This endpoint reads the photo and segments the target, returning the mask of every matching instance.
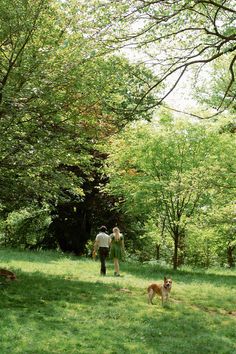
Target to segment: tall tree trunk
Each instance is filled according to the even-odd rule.
[[[156,246],[156,260],[159,260],[160,258],[160,244],[157,243]]]
[[[185,230],[183,229],[181,229],[179,233],[179,236],[178,241],[179,239],[178,246],[178,266],[180,266],[184,264],[185,252]]]
[[[227,248],[227,257],[228,265],[231,269],[234,265],[234,260],[233,253],[234,247],[231,247],[230,244]]]
[[[173,269],[176,270],[178,266],[178,253],[179,239],[179,235],[178,230],[174,235],[174,249],[173,264]]]

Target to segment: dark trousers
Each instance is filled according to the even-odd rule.
[[[102,275],[106,275],[106,259],[109,253],[109,248],[107,247],[100,247],[99,250],[99,254],[101,265],[101,273]]]

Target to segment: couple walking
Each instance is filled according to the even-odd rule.
[[[108,257],[109,253],[109,247],[110,249],[110,257],[113,259],[114,263],[114,275],[116,276],[120,276],[119,267],[119,262],[122,258],[122,254],[124,251],[124,238],[120,231],[118,227],[114,227],[112,231],[114,232],[109,236],[107,233],[107,229],[105,225],[100,228],[100,232],[97,235],[95,241],[94,248],[94,252],[96,253],[98,249],[101,266],[101,275],[106,275],[106,258]]]

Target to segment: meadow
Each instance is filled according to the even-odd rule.
[[[0,267],[15,271],[18,281],[7,282],[0,278],[1,306],[0,304],[1,327],[0,344],[1,354],[71,354],[75,353],[118,354],[132,353],[145,354],[188,354],[232,354],[236,353],[236,271],[215,269],[204,270],[182,269],[177,271],[156,265],[133,263],[121,263],[122,276],[118,278],[113,276],[113,264],[108,262],[108,275],[104,277],[99,276],[99,261],[52,252],[31,252],[0,249]],[[147,304],[146,286],[153,281],[160,281],[164,275],[171,276],[174,282],[169,304],[162,307],[159,298],[154,298],[154,306]]]

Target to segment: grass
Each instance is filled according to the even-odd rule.
[[[136,353],[141,354],[191,354],[236,354],[235,328],[236,322],[236,271],[222,270],[194,271],[190,269],[175,271],[152,265],[121,264],[122,277],[118,278],[113,277],[113,265],[108,262],[108,275],[104,278],[99,276],[99,262],[50,252],[28,252],[1,249],[0,254],[0,267],[13,270],[20,280],[13,282],[5,282],[1,280],[0,288],[1,302],[0,308],[1,324],[0,346],[2,354],[61,354],[86,353],[109,354]],[[169,305],[162,307],[158,298],[154,299],[155,306],[147,305],[146,288],[150,281],[160,281],[164,275],[173,277],[173,287]]]

